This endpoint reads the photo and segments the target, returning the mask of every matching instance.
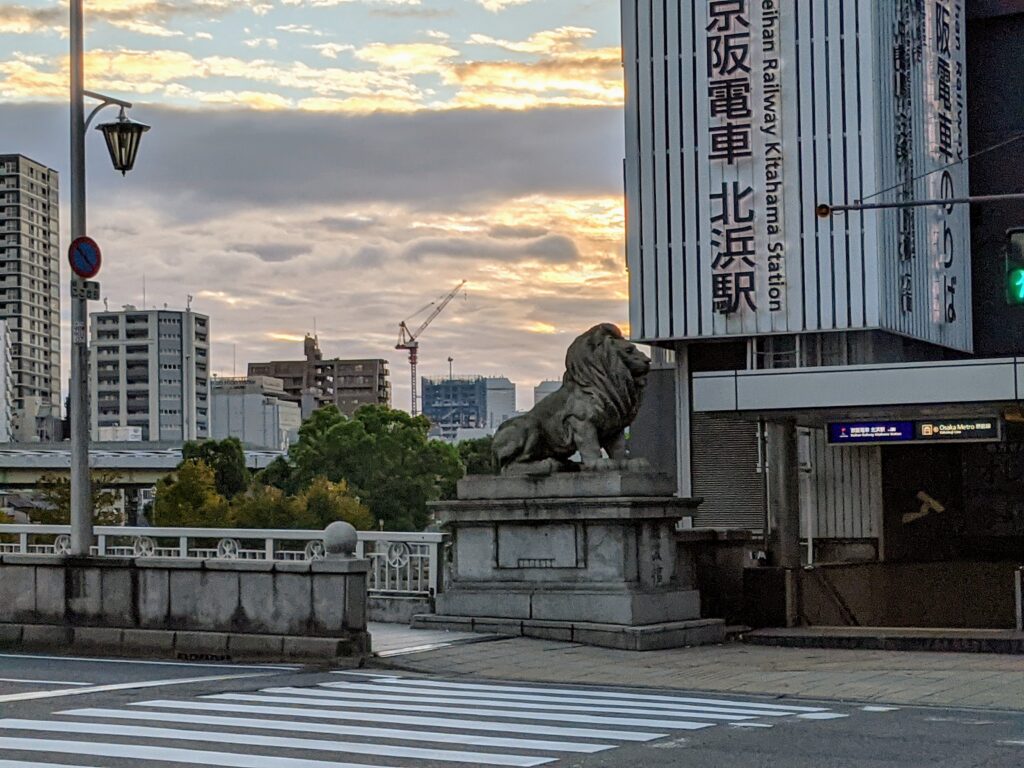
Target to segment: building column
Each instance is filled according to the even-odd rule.
[[[693,496],[691,461],[691,397],[688,349],[684,344],[675,351],[675,390],[677,495],[682,498],[689,498]]]
[[[798,570],[801,565],[800,536],[799,467],[796,426],[792,419],[766,422],[769,478],[769,501],[768,506],[770,530],[769,541],[769,564],[786,570],[785,576],[786,626],[795,626],[798,621]]]

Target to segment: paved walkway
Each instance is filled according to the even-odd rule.
[[[375,655],[381,657],[398,656],[461,644],[485,642],[499,637],[495,635],[441,630],[414,630],[399,624],[369,622],[368,629],[371,635],[372,648]]]
[[[1008,655],[853,650],[777,648],[735,644],[643,652],[633,652],[522,638],[512,638],[406,654],[374,662],[379,665],[432,674],[568,684],[573,683],[678,688],[746,694],[767,694],[907,705],[931,705],[1024,711],[1024,657]]]

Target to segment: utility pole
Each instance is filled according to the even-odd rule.
[[[70,498],[71,504],[71,554],[88,555],[93,542],[91,498],[91,479],[89,471],[89,433],[87,315],[87,304],[83,280],[71,271],[71,422],[70,427],[71,451]],[[71,240],[86,236],[85,157],[84,56],[82,0],[70,0],[70,104]]]

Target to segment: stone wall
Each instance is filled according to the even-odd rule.
[[[47,636],[58,646],[63,638],[77,645],[82,638],[104,639],[126,652],[147,638],[154,651],[173,651],[175,656],[186,655],[179,645],[220,658],[359,655],[368,651],[366,578],[369,563],[358,559],[331,559],[309,562],[282,562],[161,558],[81,558],[33,555],[4,555],[0,560],[0,643],[28,645]],[[231,653],[232,640],[237,652]]]

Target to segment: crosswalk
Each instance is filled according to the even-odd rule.
[[[0,768],[109,768],[144,765],[220,766],[246,768],[351,768],[461,765],[531,767],[664,738],[674,733],[729,726],[764,727],[783,721],[820,721],[847,716],[826,708],[715,698],[580,688],[461,682],[388,675],[349,673],[311,687],[268,687],[257,691],[213,694],[186,700],[147,700],[116,707],[89,707],[65,710],[43,719],[9,717],[0,719]]]

